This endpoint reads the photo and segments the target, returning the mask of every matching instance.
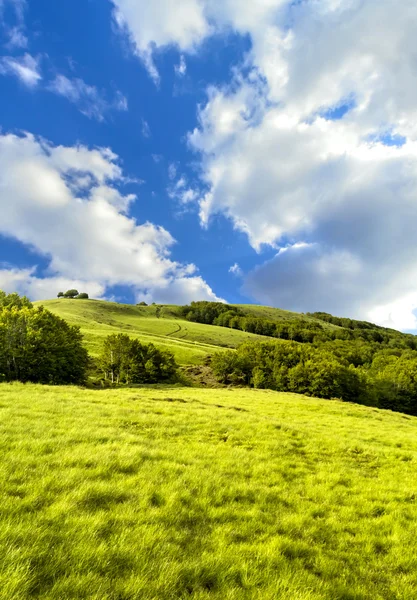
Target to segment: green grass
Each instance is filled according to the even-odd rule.
[[[248,339],[265,339],[252,334],[226,328],[189,322],[178,318],[178,307],[170,306],[161,309],[161,318],[156,318],[156,306],[141,307],[94,300],[63,300],[46,300],[34,304],[43,304],[47,309],[63,318],[71,324],[79,325],[84,335],[86,347],[92,355],[99,355],[105,336],[115,333],[125,333],[144,342],[153,343],[160,348],[171,350],[180,364],[199,364],[208,356],[223,348],[234,348]]]
[[[75,300],[62,299],[41,301],[34,304],[44,305],[47,309],[65,319],[71,324],[79,325],[84,336],[86,347],[93,356],[97,356],[100,352],[105,336],[115,333],[125,333],[144,342],[153,343],[161,349],[167,349],[173,352],[179,364],[200,364],[214,352],[226,348],[235,348],[248,339],[265,339],[264,337],[228,328],[189,322],[180,318],[178,306],[170,305],[161,308],[160,319],[156,315],[156,306],[142,307],[95,300]],[[252,305],[236,305],[247,313],[257,316],[279,321],[303,317],[309,320],[317,320],[294,313],[275,308]],[[335,326],[319,322],[325,327],[335,328]]]
[[[16,384],[0,386],[0,600],[172,600],[176,599],[209,600],[414,600],[417,596],[417,419],[370,408],[265,391],[155,387],[97,391]]]
[[[308,316],[303,313],[298,313],[278,308],[259,305],[235,305],[251,316],[266,318],[275,321],[285,321],[297,319],[303,319],[307,321],[319,323],[324,329],[340,329],[339,327],[330,323],[327,323],[316,318]]]

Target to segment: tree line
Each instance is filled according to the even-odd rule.
[[[317,320],[298,318],[284,320],[273,320],[248,314],[238,307],[218,302],[198,301],[182,307],[180,311],[181,316],[189,321],[231,328],[263,336],[311,344],[320,344],[330,341],[361,341],[386,345],[391,347],[417,349],[417,337],[410,334],[403,334],[395,330],[381,327],[367,322],[333,317],[325,313],[306,313],[308,317],[313,317]],[[336,327],[326,327],[318,321],[322,321]]]
[[[246,342],[235,351],[218,352],[214,355],[211,362],[213,371],[218,380],[224,384],[241,385],[286,392],[293,392],[327,399],[336,398],[348,401],[417,415],[417,352],[409,349],[383,348],[363,343],[353,342],[317,346],[288,341],[272,340],[257,342]]]

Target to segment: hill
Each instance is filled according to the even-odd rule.
[[[191,322],[182,318],[179,306],[169,305],[158,308],[157,306],[136,306],[96,300],[73,300],[61,299],[35,302],[35,305],[43,305],[52,312],[63,318],[70,324],[79,325],[84,336],[86,347],[93,356],[99,353],[103,339],[108,335],[115,333],[125,333],[132,337],[136,337],[145,342],[151,342],[163,349],[171,350],[180,364],[201,364],[206,357],[223,348],[235,348],[242,343],[251,339],[256,340],[266,339],[263,336],[228,328]],[[323,324],[318,319],[275,308],[251,305],[235,305],[250,315],[279,321],[300,318]],[[337,328],[331,324],[324,323],[325,328]]]
[[[412,600],[417,588],[416,494],[417,458],[417,418],[370,408],[267,391],[235,390],[200,390],[191,388],[161,387],[99,391],[19,384],[0,385],[0,435],[2,459],[0,463],[0,587],[2,600],[46,599],[51,600],[168,600],[174,599],[211,600],[290,600]]]
[[[93,356],[99,353],[103,339],[108,335],[121,332],[140,339],[145,342],[151,342],[163,349],[171,350],[180,364],[200,364],[208,356],[222,348],[235,348],[247,339],[263,339],[262,336],[227,328],[190,322],[180,318],[179,306],[165,306],[160,309],[158,318],[157,306],[135,306],[95,300],[63,300],[48,300],[35,303],[44,305],[47,309],[61,317],[71,324],[79,325],[84,336],[87,348]],[[283,311],[271,309],[279,319]],[[259,317],[264,308],[259,306]]]

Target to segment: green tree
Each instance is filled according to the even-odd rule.
[[[7,307],[11,308],[14,307],[21,308],[26,307],[30,308],[33,306],[29,299],[25,296],[20,296],[16,293],[6,294],[4,291],[0,290],[0,309]]]
[[[79,294],[78,290],[74,289],[69,289],[71,290],[66,291],[64,295],[65,298],[74,298],[78,296]]]
[[[75,298],[80,299],[89,299],[89,295],[86,293],[81,293]]]
[[[99,362],[100,367],[104,373],[105,378],[116,384],[154,383],[170,381],[176,378],[178,367],[171,352],[158,350],[153,344],[141,344],[138,340],[129,338],[126,334],[110,335],[105,340]]]
[[[51,384],[69,384],[84,383],[88,362],[88,353],[82,345],[82,337],[78,327],[70,326],[62,319],[51,313],[42,307],[22,307],[15,306],[0,309],[0,377],[6,381],[20,380],[18,381]]]
[[[57,295],[58,298],[60,298],[64,297],[64,294],[61,290]]]

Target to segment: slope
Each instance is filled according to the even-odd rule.
[[[2,600],[138,600],[276,600],[412,600],[417,586],[416,486],[417,468],[417,419],[364,407],[264,391],[236,390],[205,390],[161,387],[98,391],[17,384],[0,386],[0,587]]]
[[[178,307],[172,306],[160,307],[158,313],[156,305],[145,307],[94,300],[62,300],[37,301],[36,305],[42,305],[71,324],[79,325],[83,334],[87,348],[92,355],[97,355],[106,336],[115,333],[124,333],[148,343],[152,342],[158,347],[171,350],[180,364],[195,364],[202,363],[206,357],[222,348],[235,348],[247,339],[261,339],[260,336],[240,331],[181,320],[178,315]]]

